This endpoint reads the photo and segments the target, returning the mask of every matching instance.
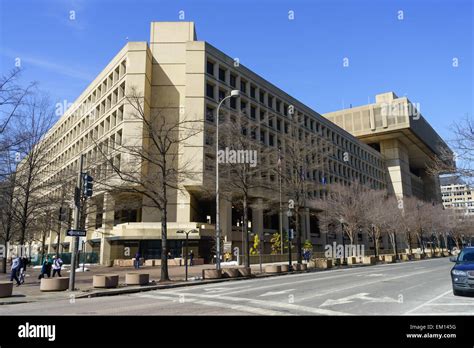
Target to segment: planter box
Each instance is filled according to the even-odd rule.
[[[279,265],[269,265],[265,267],[265,273],[281,273],[281,266]]]
[[[69,277],[58,277],[56,278],[42,278],[41,280],[40,287],[40,291],[64,291],[68,289],[69,285]]]
[[[284,272],[289,272],[289,266],[288,264],[284,264],[282,265],[281,266],[281,271]]]
[[[118,286],[119,280],[119,276],[116,274],[104,274],[100,275],[94,275],[93,278],[93,287],[96,288],[115,288]]]
[[[367,257],[363,257],[362,262],[363,264],[374,265],[376,264],[377,260],[378,259],[374,256],[365,256]]]
[[[426,258],[432,258],[433,257],[432,253],[426,253]]]
[[[147,285],[149,282],[149,274],[147,273],[126,273],[125,282],[128,285]]]
[[[316,259],[315,264],[316,267],[321,269],[325,269],[332,268],[333,264],[332,260],[330,259]]]
[[[0,298],[8,297],[12,296],[13,284],[13,282],[7,281],[4,281],[0,282]]]
[[[385,260],[385,259],[384,255],[378,255],[378,257],[379,261],[384,262]]]
[[[409,261],[410,259],[409,255],[405,254],[401,254],[400,260],[401,259],[403,261]]]
[[[242,267],[238,268],[238,269],[240,276],[245,277],[250,277],[251,275],[251,268],[249,267]]]
[[[442,256],[441,252],[435,252],[434,256],[437,257],[441,257]]]
[[[308,265],[306,264],[301,264],[300,267],[301,267],[301,271],[306,271],[308,269]]]
[[[357,264],[357,258],[355,257],[347,257],[346,260],[347,258],[347,262],[349,265],[356,264]]]
[[[223,277],[228,278],[236,278],[240,276],[239,270],[236,268],[224,268],[223,267],[222,272]]]
[[[155,260],[153,259],[149,259],[151,260],[146,260],[145,262],[145,266],[150,266],[154,267],[155,265]]]
[[[445,257],[449,257],[450,255],[451,254],[447,251],[443,251],[442,255]]]
[[[206,269],[202,270],[202,278],[205,279],[217,279],[222,278],[222,270],[210,269]]]
[[[384,255],[384,261],[387,263],[392,263],[396,261],[396,256],[394,255]]]

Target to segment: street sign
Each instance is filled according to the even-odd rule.
[[[290,229],[288,235],[289,240],[293,240],[294,238],[294,230],[292,229]]]
[[[86,235],[86,231],[84,230],[77,230],[71,229],[67,231],[67,236],[72,236],[85,237]]]
[[[223,246],[224,252],[224,253],[231,252],[232,252],[232,242],[224,242]]]

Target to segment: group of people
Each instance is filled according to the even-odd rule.
[[[141,255],[139,251],[136,252],[134,260],[134,265],[135,269],[139,269],[140,267],[140,263]],[[189,265],[192,266],[194,265],[194,254],[192,250],[191,250],[188,255],[189,261]],[[171,252],[168,252],[167,254],[167,258],[170,259],[172,258]]]
[[[41,279],[46,276],[51,277],[51,270],[53,271],[52,273],[52,277],[53,277],[57,274],[60,278],[61,276],[61,271],[63,263],[62,259],[58,256],[58,258],[55,254],[51,260],[48,255],[43,262],[40,274],[37,279]]]
[[[18,287],[25,282],[26,272],[26,267],[30,264],[30,260],[25,256],[17,256],[12,259],[10,281],[16,281]],[[42,264],[41,271],[38,279],[44,278],[45,275],[51,278],[51,269],[53,278],[56,274],[61,278],[61,270],[63,263],[62,258],[55,256],[51,259],[47,255]]]

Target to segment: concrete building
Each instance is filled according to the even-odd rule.
[[[400,197],[413,195],[425,200],[441,203],[441,197],[438,177],[429,175],[427,167],[434,156],[441,154],[441,149],[450,149],[421,114],[419,105],[413,103],[406,97],[398,97],[392,92],[376,95],[375,103],[341,110],[324,114],[326,118],[355,136],[361,141],[369,145],[382,155],[389,179],[388,184],[389,191]]]
[[[461,179],[455,176],[445,176],[440,178],[440,183],[443,206],[447,209],[451,209],[460,215],[470,216],[474,216],[474,190]]]
[[[206,42],[197,40],[194,22],[152,22],[149,42],[128,42],[64,114],[46,137],[50,150],[50,163],[56,170],[45,175],[45,180],[56,180],[78,171],[80,154],[85,154],[87,171],[98,180],[110,174],[109,163],[100,157],[104,152],[110,155],[115,166],[128,166],[129,154],[113,152],[114,144],[131,143],[147,146],[142,140],[143,124],[130,116],[133,111],[124,98],[132,89],[143,95],[145,113],[151,115],[165,114],[172,119],[191,118],[202,123],[204,131],[194,136],[189,143],[180,147],[178,162],[192,162],[195,175],[180,184],[180,190],[169,191],[168,222],[169,249],[174,257],[182,253],[184,236],[176,231],[195,229],[200,232],[190,236],[190,246],[197,257],[210,258],[214,233],[215,201],[204,192],[215,181],[213,141],[217,104],[235,88],[242,92],[241,98],[228,100],[221,111],[224,118],[234,117],[253,128],[247,136],[266,147],[284,150],[290,136],[288,129],[291,125],[290,106],[302,121],[299,132],[304,138],[331,143],[335,151],[325,156],[324,166],[306,175],[306,180],[314,184],[309,197],[319,197],[325,193],[325,185],[356,180],[376,189],[390,188],[395,194],[402,196],[414,194],[429,199],[439,199],[438,179],[427,176],[424,170],[424,162],[443,142],[421,116],[417,122],[405,112],[394,118],[381,115],[381,103],[396,102],[407,108],[409,100],[389,94],[379,95],[375,104],[328,114],[324,117]],[[109,193],[97,186],[88,206],[86,250],[99,252],[101,264],[108,264],[115,259],[131,258],[139,248],[145,258],[159,258],[161,254],[161,218],[158,210],[150,207],[144,197],[121,192]],[[252,198],[254,204],[251,212],[252,232],[258,233],[265,242],[265,251],[269,252],[269,234],[279,231],[278,212],[264,210],[262,203],[269,196],[258,191]],[[240,214],[231,202],[223,200],[220,206],[222,231],[226,245],[241,246],[242,236],[239,224]],[[319,228],[317,218],[310,209],[305,209],[301,218],[303,222],[303,240],[308,239],[320,250],[327,242],[342,241],[340,234],[331,239]],[[57,243],[56,234],[52,232],[47,241],[51,253]],[[60,243],[66,252],[70,243],[69,237],[61,237]],[[268,184],[278,190],[278,180],[268,175]],[[61,186],[47,194],[59,196],[63,193]],[[289,226],[286,215],[282,218],[284,230]],[[367,243],[367,236],[360,236],[359,242]],[[315,143],[308,140],[307,147],[314,147]]]

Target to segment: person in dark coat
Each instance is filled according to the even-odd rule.
[[[189,261],[190,259],[189,265],[192,266],[194,265],[194,260],[193,262],[194,256],[194,254],[192,250],[191,250],[189,254]]]
[[[139,251],[137,251],[136,255],[135,253],[135,258],[134,265],[135,269],[139,269],[140,265],[140,259],[141,255]]]
[[[48,256],[47,255],[45,259],[43,262],[40,274],[38,278],[38,279],[42,279],[46,275],[47,275],[49,279],[51,275],[51,264],[50,260]]]

